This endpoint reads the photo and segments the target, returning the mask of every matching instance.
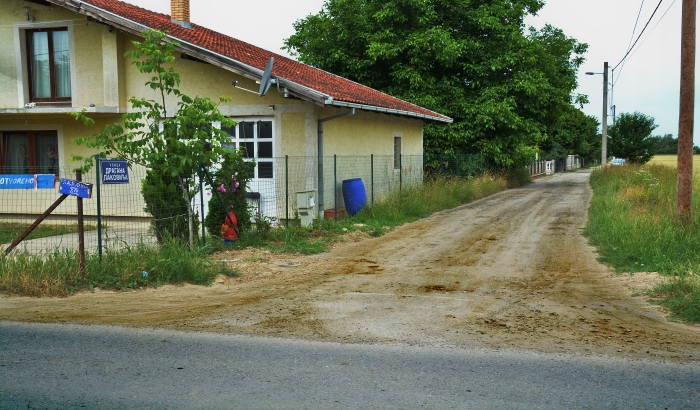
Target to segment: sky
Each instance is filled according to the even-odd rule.
[[[672,134],[677,138],[680,73],[680,44],[681,0],[662,0],[656,13],[625,63],[618,65],[627,51],[630,43],[634,42],[658,5],[659,0],[545,0],[546,4],[537,16],[529,16],[524,23],[538,29],[547,24],[562,29],[566,35],[589,45],[578,79],[579,87],[575,92],[588,95],[590,103],[583,107],[584,112],[599,119],[603,116],[602,109],[603,75],[584,75],[584,72],[602,73],[605,61],[609,62],[611,85],[608,96],[616,107],[616,114],[638,111],[654,118],[658,127],[653,133],[657,135]],[[191,21],[195,23],[265,49],[289,56],[282,48],[284,39],[294,34],[293,23],[309,15],[319,13],[325,0],[258,0],[249,2],[218,0],[193,0],[191,4]],[[169,0],[128,0],[127,2],[158,12],[170,14]],[[700,146],[700,133],[695,131],[694,144]],[[608,121],[609,126],[614,122],[610,114]],[[695,118],[700,112],[696,103]]]

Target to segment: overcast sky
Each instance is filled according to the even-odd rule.
[[[587,71],[602,72],[605,60],[609,62],[611,69],[619,63],[627,50],[631,40],[635,40],[658,4],[659,0],[548,0],[538,16],[527,18],[526,23],[538,28],[548,23],[563,30],[565,34],[590,45],[580,72],[578,93],[588,95],[591,103],[583,108],[586,113],[602,119],[603,75],[584,76]],[[679,96],[681,0],[662,0],[658,10],[626,63],[615,70],[614,91],[610,92],[617,113],[638,111],[654,117],[659,126],[654,133],[661,135],[669,133],[677,137]],[[191,21],[195,23],[277,53],[288,55],[281,49],[284,39],[295,33],[292,25],[295,21],[321,10],[324,0],[259,0],[248,2],[217,0],[193,0],[191,4]],[[170,14],[169,0],[129,0],[128,2],[158,12]],[[700,134],[695,132],[695,144],[700,146]],[[642,4],[634,39],[632,34]],[[700,107],[696,107],[696,118],[700,111]],[[607,123],[612,124],[612,116]]]

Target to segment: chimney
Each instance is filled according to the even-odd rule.
[[[190,17],[189,0],[171,0],[171,21],[182,26],[187,28],[191,28]]]

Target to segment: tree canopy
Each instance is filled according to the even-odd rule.
[[[631,163],[645,163],[649,161],[656,152],[656,147],[658,142],[658,138],[652,136],[653,130],[657,128],[654,118],[639,112],[632,113],[622,113],[613,125],[608,128],[608,148],[609,154],[619,158],[625,158]]]
[[[576,74],[588,46],[566,36],[561,30],[548,25],[539,31],[525,28],[524,17],[536,13],[545,4],[539,0],[331,0],[327,0],[322,11],[295,22],[296,33],[286,40],[286,49],[301,61],[454,118],[454,124],[426,124],[424,141],[426,154],[483,152],[492,165],[510,167],[529,162],[535,146],[546,140],[548,129],[555,127],[573,104],[586,102],[586,98],[572,94],[577,85]]]
[[[664,134],[666,135],[657,137],[656,150],[656,154],[671,154],[676,155],[678,152],[678,139],[674,138],[672,134]]]

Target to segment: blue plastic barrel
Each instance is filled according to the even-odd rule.
[[[364,207],[367,201],[365,188],[361,178],[353,178],[353,179],[342,180],[342,191],[346,209],[349,215],[353,216],[360,212]]]

